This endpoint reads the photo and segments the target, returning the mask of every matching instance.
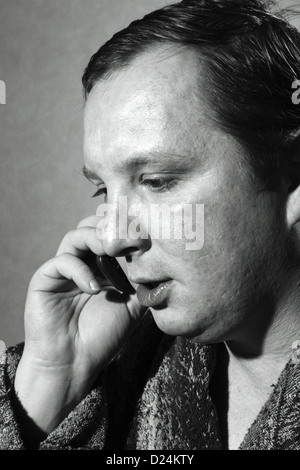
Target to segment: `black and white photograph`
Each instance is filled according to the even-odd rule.
[[[104,465],[196,465],[201,469],[202,451],[300,451],[300,0],[0,0],[0,238],[1,274],[0,355],[0,451],[99,451]]]

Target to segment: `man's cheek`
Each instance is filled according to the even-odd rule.
[[[176,204],[162,203],[160,204],[152,204],[148,207],[147,212],[142,214],[143,224],[147,225],[150,236],[152,240],[170,241],[168,242],[184,240],[185,235],[184,224],[185,219],[184,212],[184,208],[182,204]]]

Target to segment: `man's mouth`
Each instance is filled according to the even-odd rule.
[[[165,279],[167,280],[152,281],[148,281],[142,282],[142,280],[137,280],[140,282],[137,282],[138,286],[136,291],[139,302],[144,306],[149,307],[161,307],[166,304],[169,294],[170,288],[172,284],[173,280],[171,279]]]
[[[143,283],[143,285],[146,285],[144,286],[151,288],[149,289],[153,289],[159,286],[163,281],[157,281],[155,282]]]

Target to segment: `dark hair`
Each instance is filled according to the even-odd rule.
[[[252,157],[251,161],[255,169],[265,181],[271,183],[273,176],[287,167],[290,146],[300,128],[300,107],[292,103],[292,84],[300,75],[300,33],[284,18],[284,11],[274,13],[269,9],[274,6],[272,1],[248,0],[186,0],[165,7],[147,15],[142,19],[134,21],[125,29],[117,33],[93,55],[84,73],[82,81],[86,98],[97,81],[109,78],[112,73],[129,65],[135,57],[156,44],[171,44],[190,47],[197,51],[204,70],[204,89],[205,97],[210,106],[211,118],[219,127],[237,138]]]

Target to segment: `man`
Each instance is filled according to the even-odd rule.
[[[85,174],[97,187],[97,195],[104,194],[110,209],[104,218],[90,216],[64,238],[55,257],[40,268],[30,282],[25,312],[25,346],[9,349],[3,374],[1,448],[87,449],[299,449],[299,365],[292,349],[300,338],[299,298],[299,238],[296,225],[300,218],[299,147],[300,108],[292,102],[292,85],[300,73],[300,35],[281,16],[271,13],[259,0],[194,0],[174,4],[149,15],[114,36],[92,58],[83,77],[86,100],[84,123]],[[148,226],[156,216],[151,207],[165,203],[179,212],[187,206],[204,206],[204,245],[196,250],[188,250],[186,237],[155,238]],[[135,290],[131,295],[117,291],[96,272],[95,258],[104,255],[119,258]],[[129,207],[140,205],[145,209],[139,217],[140,233],[148,229],[148,236],[116,236],[115,223],[123,215],[120,202],[125,196]],[[127,213],[128,226],[133,218]]]

